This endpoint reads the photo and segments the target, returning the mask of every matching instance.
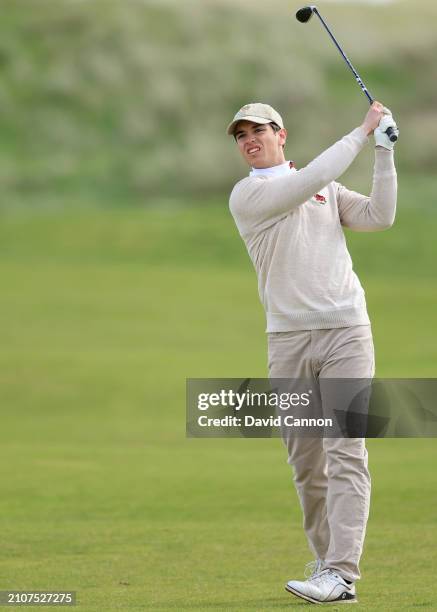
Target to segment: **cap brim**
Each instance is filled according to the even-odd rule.
[[[258,117],[254,116],[244,116],[233,121],[228,125],[227,130],[227,134],[229,135],[233,135],[235,127],[239,122],[244,121],[248,121],[253,122],[259,124],[267,124],[272,122],[272,120]]]

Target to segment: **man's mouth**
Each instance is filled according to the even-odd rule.
[[[255,153],[259,151],[260,151],[260,147],[250,147],[252,148],[248,149],[247,153],[250,155]]]

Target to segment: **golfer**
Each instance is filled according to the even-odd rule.
[[[397,183],[393,149],[394,145],[385,132],[390,126],[399,134],[390,111],[374,101],[361,124],[303,168],[297,169],[284,155],[287,133],[280,115],[268,104],[250,103],[239,110],[226,130],[234,137],[239,151],[251,169],[249,175],[235,185],[230,197],[230,209],[257,273],[260,298],[266,311],[270,378],[303,378],[313,380],[320,390],[324,402],[322,383],[324,378],[372,378],[374,374],[374,348],[363,288],[353,270],[342,227],[362,232],[379,231],[390,228],[395,218]],[[315,560],[307,564],[312,572],[306,581],[291,580],[285,588],[295,595],[313,603],[356,602],[355,581],[360,578],[359,563],[362,552],[369,510],[370,479],[364,438],[312,438],[287,435],[284,439],[304,517],[304,529]],[[366,196],[350,190],[337,181],[367,144],[372,133],[375,141],[375,161],[371,196]]]

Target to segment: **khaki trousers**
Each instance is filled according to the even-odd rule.
[[[362,553],[370,501],[370,478],[367,452],[364,438],[319,438],[297,437],[285,433],[284,442],[288,451],[288,462],[293,468],[295,484],[303,512],[305,532],[311,549],[315,556],[323,561],[325,567],[333,568],[347,580],[354,581],[360,578],[359,563]],[[324,394],[323,378],[372,378],[374,374],[374,352],[371,328],[367,325],[334,329],[268,333],[269,378],[302,378],[314,380],[319,388],[322,405],[330,399]]]

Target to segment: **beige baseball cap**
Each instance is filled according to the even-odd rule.
[[[236,124],[240,121],[250,121],[261,124],[265,124],[273,122],[277,124],[280,128],[284,127],[282,118],[277,111],[267,104],[259,103],[251,103],[242,107],[236,114],[232,122],[227,126],[227,134],[233,135]]]

